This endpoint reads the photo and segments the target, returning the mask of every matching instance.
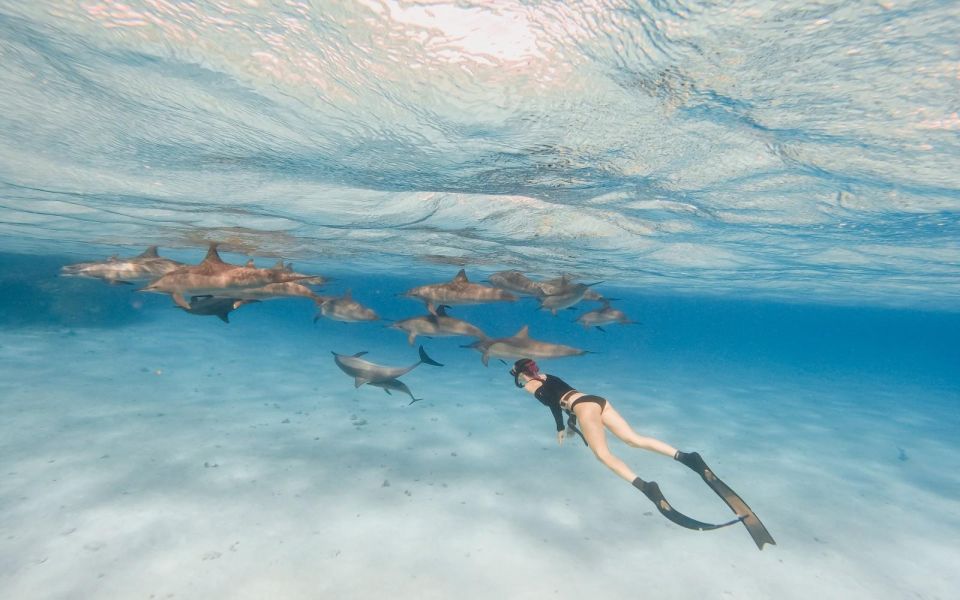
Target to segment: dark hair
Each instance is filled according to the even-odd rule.
[[[535,375],[539,370],[536,362],[529,358],[523,358],[516,361],[513,368],[511,369],[510,374],[514,376],[516,387],[521,388],[524,386],[519,381],[520,374]]]
[[[529,358],[521,358],[515,362],[513,370],[519,373],[534,373],[538,371],[538,366],[534,360]]]

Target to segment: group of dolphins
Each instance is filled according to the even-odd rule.
[[[375,321],[380,318],[376,312],[353,299],[350,290],[340,297],[318,295],[309,286],[321,287],[330,280],[324,277],[299,273],[281,260],[272,268],[257,268],[251,259],[242,266],[222,261],[215,244],[211,244],[203,261],[194,266],[159,256],[156,245],[132,258],[112,257],[106,260],[62,266],[61,275],[100,279],[114,285],[148,282],[140,291],[169,294],[178,307],[194,315],[215,315],[227,323],[229,313],[246,304],[277,298],[303,297],[313,300],[320,310],[314,321],[322,317],[345,322]],[[582,355],[587,351],[566,345],[534,340],[525,325],[511,337],[491,338],[476,326],[446,314],[452,306],[516,301],[519,295],[536,297],[542,307],[556,315],[558,310],[572,308],[582,300],[601,301],[600,307],[581,314],[575,321],[588,328],[614,323],[629,324],[634,322],[593,289],[591,284],[576,283],[568,276],[536,282],[517,270],[497,272],[488,278],[490,285],[470,282],[462,268],[451,281],[414,287],[401,295],[424,302],[428,313],[394,322],[388,327],[406,332],[411,346],[417,336],[434,337],[462,336],[476,338],[474,342],[464,346],[478,350],[485,366],[491,358],[553,358]],[[443,366],[426,355],[421,345],[419,362],[404,368],[387,367],[361,359],[363,352],[351,356],[334,353],[335,364],[354,379],[356,387],[367,384],[408,394],[414,402],[418,400],[398,378],[421,364]]]

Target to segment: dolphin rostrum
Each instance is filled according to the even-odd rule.
[[[192,296],[190,300],[190,309],[181,308],[190,314],[216,316],[226,323],[229,323],[229,315],[232,311],[237,309],[246,304],[259,302],[259,300],[255,300],[231,298],[225,298],[210,296]]]
[[[538,341],[529,337],[528,326],[524,326],[514,336],[503,338],[492,338],[484,339],[462,347],[473,348],[482,353],[482,362],[486,367],[490,357],[501,358],[556,358],[570,356],[579,356],[587,353],[587,351],[564,345]]]
[[[380,319],[375,311],[364,306],[353,299],[351,291],[347,290],[342,297],[319,297],[316,301],[321,311],[314,318],[315,324],[322,316],[334,320],[345,322],[373,321]]]
[[[103,261],[80,263],[63,266],[61,270],[61,276],[70,276],[100,279],[114,285],[119,284],[128,284],[138,281],[149,281],[160,277],[184,265],[179,262],[158,256],[157,246],[150,246],[146,251],[134,257],[124,259],[113,257]]]
[[[434,309],[432,304],[427,304],[431,314],[406,319],[393,323],[388,327],[408,332],[408,342],[411,346],[418,335],[432,337],[468,336],[483,339],[487,337],[479,328],[463,320],[448,316],[445,310],[446,306],[442,305]]]
[[[583,313],[575,320],[586,328],[595,327],[601,331],[605,331],[601,326],[612,323],[629,324],[635,324],[639,323],[628,318],[623,311],[611,307],[609,301],[604,301],[603,307]]]
[[[419,346],[419,361],[407,367],[389,367],[373,363],[359,358],[368,352],[359,352],[351,356],[332,352],[336,364],[346,374],[354,378],[356,388],[368,383],[382,383],[394,380],[414,369],[422,363],[434,366],[444,366],[429,357],[422,346]]]
[[[427,303],[451,305],[464,305],[503,301],[516,301],[516,296],[504,290],[489,286],[470,282],[462,268],[451,281],[443,283],[425,285],[413,288],[402,294],[408,297],[417,298]]]
[[[294,276],[283,271],[228,264],[221,259],[217,251],[217,244],[211,244],[203,261],[197,266],[182,266],[157,279],[141,290],[162,293],[169,293],[177,304],[187,310],[190,306],[185,299],[185,295],[197,296],[212,295],[223,297],[236,297],[233,292],[261,287],[274,283],[283,283],[304,278],[298,275]]]
[[[392,379],[390,380],[376,382],[370,381],[369,385],[382,388],[388,395],[392,395],[391,390],[405,393],[411,397],[411,401],[408,405],[423,399],[414,397],[408,386],[398,379]]]

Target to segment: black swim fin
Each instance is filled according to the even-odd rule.
[[[739,522],[742,518],[738,518],[722,524],[712,524],[698,521],[679,512],[674,509],[665,498],[656,482],[647,482],[638,477],[631,483],[643,493],[654,503],[661,514],[671,521],[680,526],[692,530],[705,531],[719,529]]]
[[[717,477],[697,452],[688,453],[678,452],[676,459],[700,475],[707,484],[730,508],[735,514],[740,515],[743,523],[759,549],[763,549],[764,544],[777,545],[761,521],[739,495]]]
[[[571,431],[579,436],[583,442],[585,446],[589,446],[582,432],[576,427],[577,419],[574,414],[570,414],[567,421],[567,429]]]

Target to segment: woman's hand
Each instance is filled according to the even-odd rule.
[[[565,438],[566,436],[566,432],[565,430],[561,430],[557,432],[557,437],[558,445],[562,446]]]

